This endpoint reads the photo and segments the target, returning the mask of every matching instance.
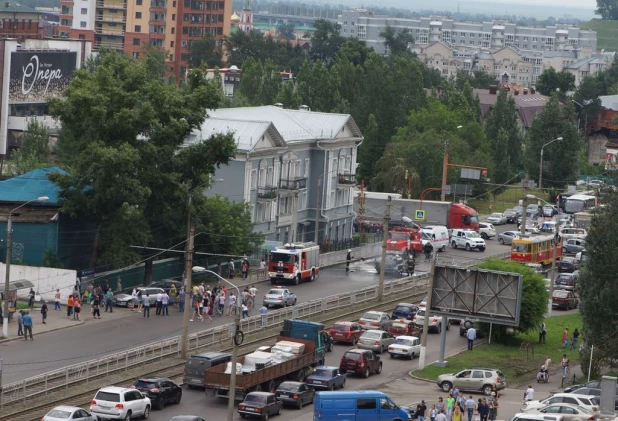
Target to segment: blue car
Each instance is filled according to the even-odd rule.
[[[342,373],[338,367],[328,366],[317,366],[312,374],[306,378],[305,382],[311,388],[319,390],[329,390],[331,391],[337,388],[344,388],[346,380],[346,375]]]
[[[409,303],[399,303],[393,311],[391,319],[395,320],[399,319],[403,319],[412,320],[416,314],[419,308],[417,305]]]

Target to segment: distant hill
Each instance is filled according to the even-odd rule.
[[[597,50],[605,49],[607,51],[618,51],[618,20],[611,20],[593,19],[588,22],[581,25],[580,28],[583,29],[593,30],[597,32]]]

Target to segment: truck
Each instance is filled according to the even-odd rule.
[[[319,261],[319,255],[320,251],[319,246],[314,243],[298,243],[294,244],[286,244],[282,247],[276,247],[270,251],[268,267],[269,277],[273,285],[285,282],[291,282],[297,285],[302,281],[313,281],[318,279],[320,270]]]
[[[332,341],[324,329],[324,324],[300,320],[285,320],[283,329],[276,339],[276,343],[285,342],[289,343],[302,344],[302,351],[288,359],[277,363],[259,365],[255,364],[256,369],[249,372],[238,373],[236,377],[236,389],[232,397],[236,400],[242,400],[249,392],[262,391],[274,392],[280,383],[287,380],[303,382],[307,376],[311,374],[316,366],[324,365],[326,352],[332,350]],[[230,398],[230,391],[231,363],[214,366],[204,371],[204,385],[206,393],[223,398]],[[244,367],[248,356],[244,355],[239,358],[237,364]],[[262,347],[261,350],[273,347]]]

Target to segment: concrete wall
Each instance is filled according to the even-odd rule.
[[[72,292],[76,282],[76,271],[72,270],[27,266],[11,264],[10,271],[10,281],[27,280],[34,284],[34,290],[44,299],[48,301],[53,301],[56,289],[60,289],[63,299],[65,299]],[[17,291],[17,298],[27,298],[30,289],[26,289]],[[6,264],[1,264],[1,270],[3,275],[6,271]]]

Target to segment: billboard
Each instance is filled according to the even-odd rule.
[[[57,51],[40,52],[36,51],[17,51],[11,53],[9,88],[9,103],[29,103],[46,102],[47,97],[61,95],[71,82],[76,68],[77,58],[77,52]]]
[[[606,150],[605,161],[605,169],[606,171],[613,170],[617,170],[618,168],[618,162],[616,158],[617,158],[618,150],[614,149],[607,148]]]
[[[430,314],[440,314],[450,318],[464,319],[469,318],[485,322],[506,325],[518,326],[519,322],[523,279],[520,274],[500,272],[487,270],[437,265],[435,269],[434,285],[432,291]]]

